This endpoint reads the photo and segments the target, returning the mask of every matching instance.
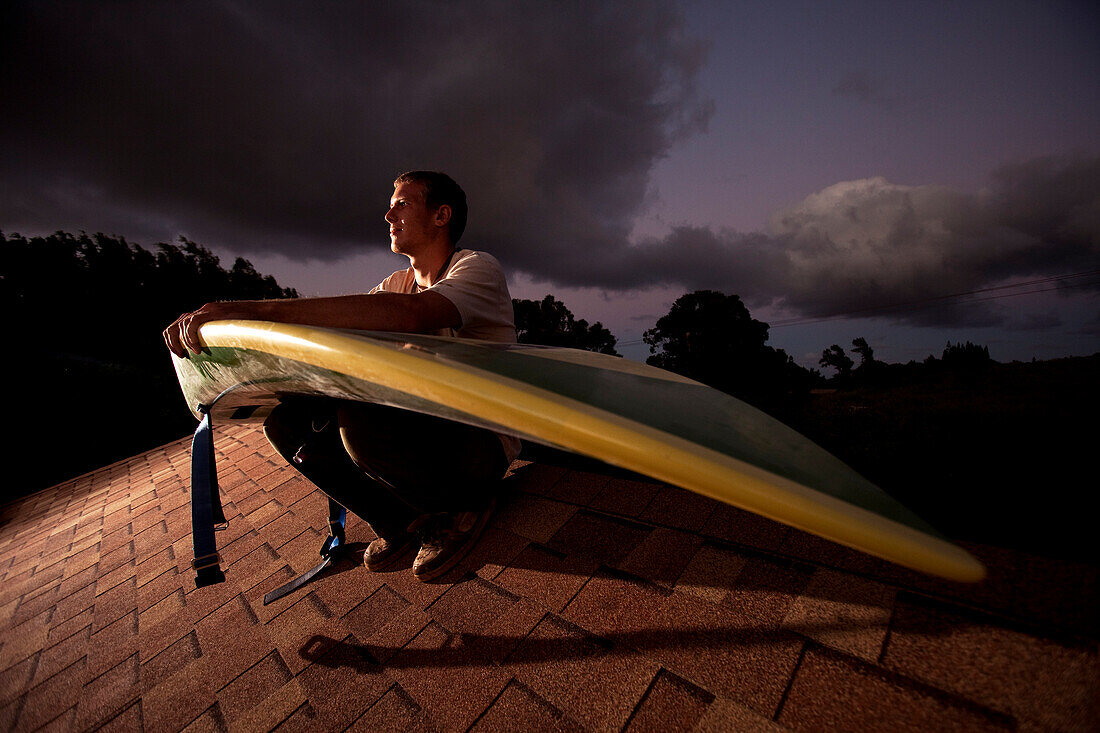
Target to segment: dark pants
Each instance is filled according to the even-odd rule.
[[[269,441],[286,460],[325,493],[369,523],[378,536],[394,538],[404,532],[410,523],[422,514],[483,510],[493,497],[509,464],[498,436],[489,431],[413,412],[365,403],[315,400],[281,403],[265,421],[264,432]]]

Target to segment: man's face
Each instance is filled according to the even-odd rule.
[[[389,223],[392,252],[400,254],[415,254],[420,246],[432,240],[439,235],[438,210],[430,210],[426,204],[423,184],[412,182],[404,182],[396,185],[385,220]]]

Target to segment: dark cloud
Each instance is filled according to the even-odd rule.
[[[889,312],[899,319],[920,323],[992,323],[1006,318],[990,303],[937,305],[933,299],[1011,280],[1095,270],[1100,259],[1100,159],[1036,160],[1002,168],[985,192],[966,193],[935,186],[905,186],[874,178],[837,183],[775,214],[766,232],[747,234],[698,226],[679,226],[663,239],[632,244],[627,236],[643,206],[651,169],[677,139],[703,129],[714,107],[694,89],[706,46],[686,36],[673,3],[412,2],[399,3],[233,3],[229,2],[21,3],[4,5],[0,89],[6,104],[0,148],[0,228],[6,231],[99,230],[149,242],[184,233],[211,246],[329,260],[385,243],[382,216],[394,174],[412,167],[448,170],[467,188],[473,209],[464,243],[493,251],[513,270],[559,286],[627,290],[643,286],[713,288],[740,294],[752,306],[771,304],[812,317],[901,303],[924,303],[927,307]],[[871,101],[884,98],[880,81],[855,71],[838,82],[835,93]]]
[[[521,269],[560,279],[578,279],[580,254],[593,249],[621,246],[644,196],[650,169],[676,138],[705,126],[712,105],[697,96],[693,82],[706,48],[685,36],[675,7],[664,1],[607,3],[415,2],[396,3],[249,3],[245,2],[31,3],[8,5],[5,12],[3,149],[0,225],[9,231],[60,228],[106,229],[134,237],[183,231],[210,244],[325,258],[386,239],[381,218],[394,174],[418,167],[447,170],[467,187],[475,212],[466,236]]]

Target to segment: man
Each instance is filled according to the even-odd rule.
[[[264,424],[265,434],[279,453],[328,495],[367,521],[378,536],[364,553],[367,568],[377,571],[391,568],[418,547],[412,570],[418,579],[429,580],[445,573],[474,546],[492,511],[494,490],[521,446],[516,438],[428,416],[370,404],[302,399],[279,404]],[[367,294],[283,300],[210,303],[178,319],[163,333],[169,349],[179,357],[199,351],[198,328],[209,320],[252,319],[327,327],[423,333],[512,342],[516,340],[511,300],[502,270],[492,255],[456,247],[467,220],[466,196],[457,183],[442,173],[415,171],[398,176],[387,215],[392,250],[409,258],[410,268],[392,274]]]

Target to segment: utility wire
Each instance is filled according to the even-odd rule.
[[[769,324],[769,329],[831,321],[855,315],[898,310],[917,310],[934,306],[953,299],[999,291],[1010,290],[1100,275],[1100,269],[1049,277],[1010,284],[1002,285],[899,303],[834,313],[822,316],[798,317]],[[1098,282],[1076,282],[1049,288],[1043,288],[1018,292],[1004,293],[982,298],[972,298],[960,303],[972,303],[1060,290],[1099,284]],[[644,338],[617,343],[623,347],[644,343]]]
[[[986,293],[1033,286],[1053,282],[1093,276],[1100,274],[1100,270],[1083,272],[1051,277],[1011,284],[991,287],[893,304],[870,307],[820,316],[794,318],[770,324],[770,329],[796,325],[803,325],[833,320],[860,314],[901,310],[918,310],[934,306],[953,299]],[[985,298],[973,298],[959,303],[973,303],[1085,286],[1096,284],[1092,282],[1079,282],[1056,287],[1020,292],[1005,293]]]

